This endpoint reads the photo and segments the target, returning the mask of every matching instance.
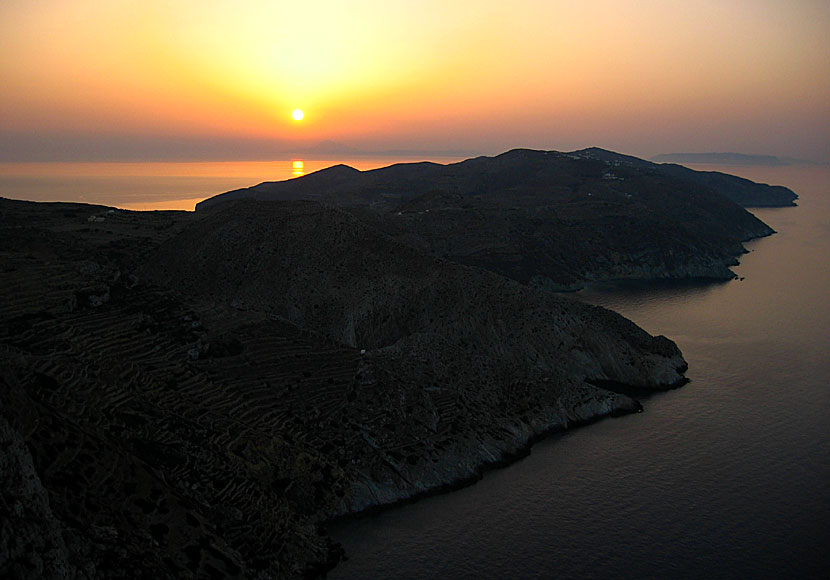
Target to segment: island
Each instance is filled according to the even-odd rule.
[[[772,155],[762,155],[731,152],[704,152],[690,153],[666,153],[657,155],[651,160],[660,163],[674,163],[681,164],[685,163],[702,164],[735,165],[776,166],[788,165],[799,160],[793,160]]]
[[[774,233],[771,229],[741,206],[766,204],[771,192],[788,192],[782,204],[790,205],[797,196],[785,187],[764,185],[730,175],[695,171],[681,166],[661,165],[597,148],[567,153],[518,149],[493,157],[480,157],[453,164],[405,163],[364,172],[340,165],[291,180],[265,183],[215,196],[196,205],[200,213],[231,200],[311,200],[343,208],[388,235],[452,261],[485,268],[526,284],[553,290],[577,290],[589,282],[629,278],[650,279],[731,279],[744,241]]]

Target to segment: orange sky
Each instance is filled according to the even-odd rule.
[[[397,149],[461,150],[493,154],[517,146],[565,150],[595,145],[644,156],[677,151],[739,151],[830,160],[830,3],[825,0],[599,0],[588,2],[545,0],[380,1],[152,0],[4,0],[0,5],[0,161],[133,159],[266,158],[331,139],[364,150]],[[302,122],[290,119],[294,108],[306,111]]]

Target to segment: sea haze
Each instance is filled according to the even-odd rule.
[[[690,385],[643,399],[645,413],[600,422],[552,437],[534,447],[532,455],[507,468],[491,472],[470,488],[331,527],[330,531],[350,557],[329,574],[331,579],[384,578],[821,578],[830,564],[825,546],[830,545],[830,443],[828,436],[830,358],[827,353],[830,313],[827,304],[830,276],[826,257],[830,252],[830,170],[824,167],[717,167],[759,181],[787,185],[800,194],[799,207],[752,210],[779,233],[747,244],[749,252],[735,271],[744,279],[720,284],[666,283],[604,285],[581,292],[575,298],[615,309],[653,333],[674,338],[689,362]]]

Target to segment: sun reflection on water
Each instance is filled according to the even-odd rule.
[[[299,177],[304,175],[304,160],[292,160],[292,175],[295,177]]]

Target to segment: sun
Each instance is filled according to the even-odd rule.
[[[302,121],[304,117],[304,113],[302,109],[294,109],[291,114],[292,118],[296,121]]]

